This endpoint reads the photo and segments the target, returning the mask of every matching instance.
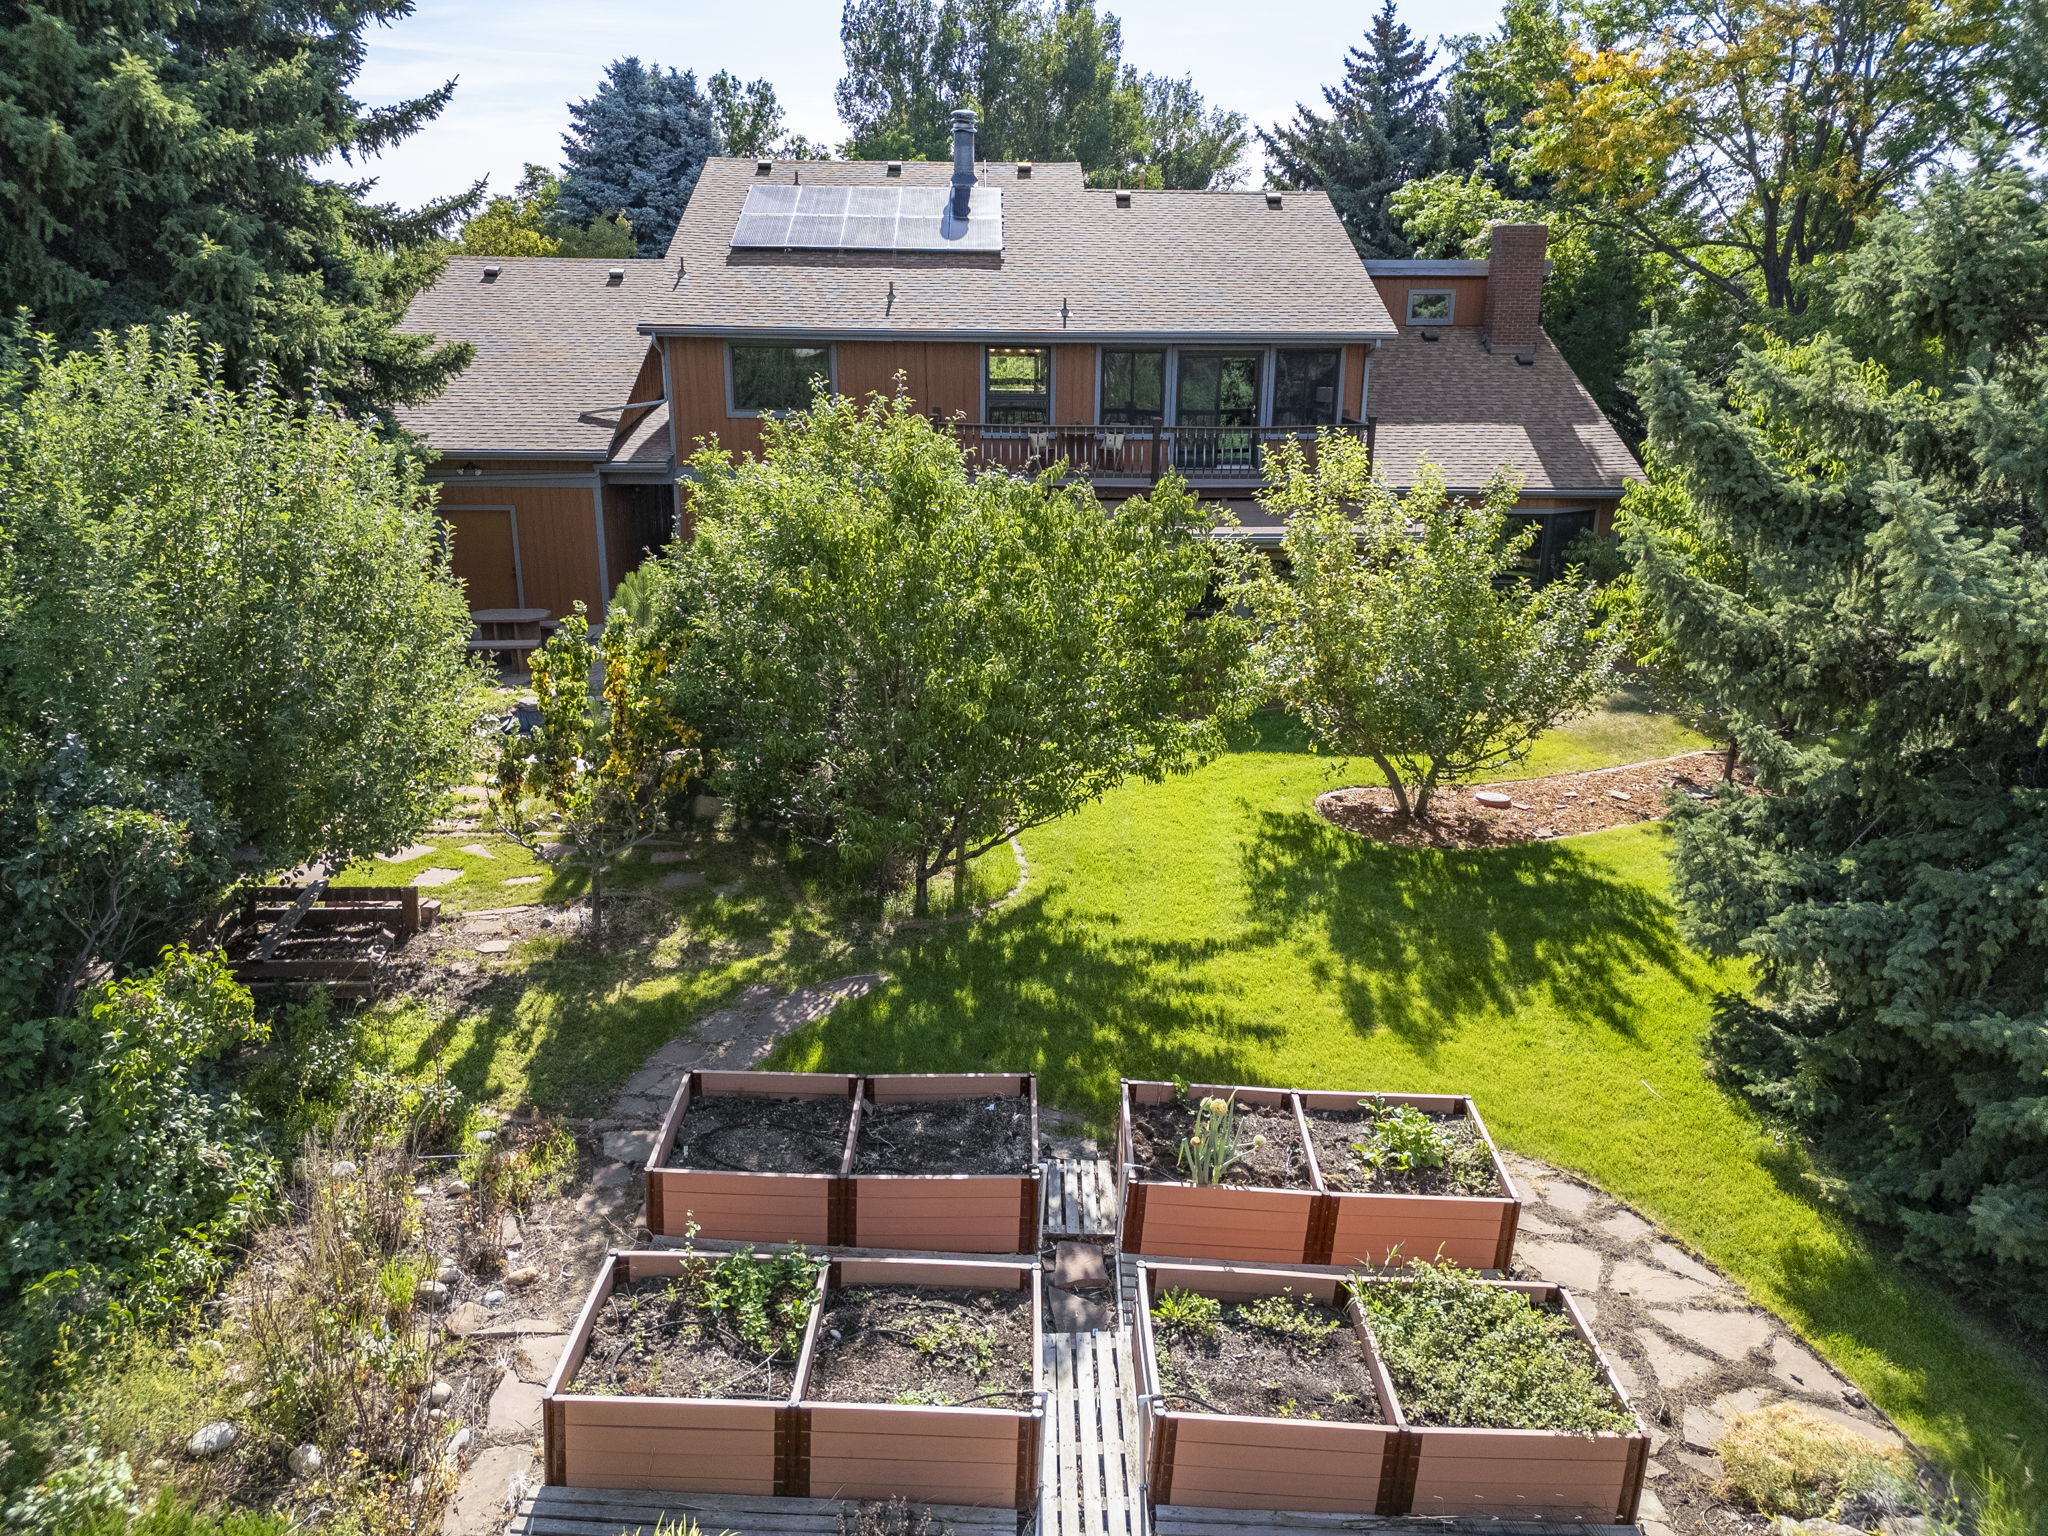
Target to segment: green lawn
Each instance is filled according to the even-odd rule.
[[[2002,1481],[1995,1532],[2036,1529],[2045,1517],[2022,1463],[2048,1464],[2048,1377],[1828,1216],[1816,1202],[1803,1161],[1703,1076],[1698,1049],[1715,991],[1743,984],[1739,968],[1709,963],[1678,941],[1666,897],[1665,831],[1654,824],[1521,849],[1464,854],[1375,846],[1328,827],[1309,808],[1320,790],[1370,775],[1304,752],[1285,723],[1267,717],[1247,748],[1164,785],[1134,785],[1024,839],[1031,880],[1018,899],[981,921],[899,931],[884,941],[835,916],[762,852],[706,839],[702,867],[747,881],[740,897],[677,892],[659,941],[616,960],[545,942],[526,946],[516,984],[487,1007],[450,1015],[417,1008],[385,1015],[391,1048],[416,1068],[434,1060],[470,1091],[588,1113],[654,1048],[755,980],[785,987],[861,969],[884,969],[892,983],[786,1042],[774,1065],[841,1070],[1036,1069],[1046,1099],[1105,1124],[1119,1075],[1471,1092],[1504,1145],[1577,1169],[1662,1221],[1786,1318],[1920,1442],[1963,1471]],[[1668,755],[1705,744],[1691,732],[1626,700],[1549,738],[1516,777]],[[977,877],[984,893],[1008,886],[1015,869],[1005,853]]]

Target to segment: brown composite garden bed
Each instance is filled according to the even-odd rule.
[[[688,1266],[728,1262],[775,1263],[775,1255],[732,1256],[670,1252],[614,1253],[601,1271],[546,1393],[543,1414],[547,1482],[560,1486],[786,1497],[881,1498],[1026,1509],[1036,1501],[1044,1408],[1039,1270],[1036,1264],[906,1258],[847,1258],[822,1265],[801,1317],[801,1346],[764,1361],[668,1297]],[[660,1395],[666,1381],[709,1395]]]
[[[1035,1079],[1029,1074],[888,1074],[862,1077],[810,1073],[692,1072],[679,1088],[646,1171],[649,1230],[659,1235],[750,1241],[964,1253],[1025,1253],[1037,1250],[1041,1179]]]
[[[1447,1095],[1371,1094],[1226,1086],[1126,1080],[1122,1087],[1116,1157],[1122,1212],[1121,1246],[1123,1252],[1246,1263],[1294,1263],[1381,1266],[1413,1260],[1444,1260],[1467,1268],[1505,1270],[1511,1264],[1520,1199],[1469,1097]],[[1203,1097],[1217,1097],[1254,1112],[1243,1138],[1262,1133],[1266,1143],[1216,1185],[1197,1185],[1172,1163],[1175,1115],[1184,1121]],[[1362,1168],[1348,1150],[1357,1133],[1345,1128],[1391,1110],[1427,1120],[1452,1151],[1447,1166],[1432,1169]]]
[[[1399,1279],[1352,1281],[1326,1273],[1224,1266],[1186,1267],[1141,1263],[1134,1333],[1140,1396],[1139,1424],[1151,1500],[1158,1505],[1328,1513],[1527,1519],[1626,1524],[1635,1519],[1648,1457],[1648,1440],[1567,1292],[1549,1285],[1493,1281],[1473,1283],[1517,1294],[1567,1320],[1575,1348],[1583,1347],[1626,1432],[1466,1428],[1411,1422],[1359,1300],[1374,1288],[1400,1286]],[[1225,1328],[1264,1297],[1318,1305],[1335,1326],[1324,1349],[1348,1355],[1341,1373],[1324,1356],[1298,1349],[1294,1377],[1308,1389],[1282,1403],[1211,1402],[1189,1385],[1200,1378],[1199,1361],[1190,1369],[1188,1336],[1154,1320],[1154,1307],[1168,1294],[1183,1307],[1188,1294],[1220,1301]],[[1370,1383],[1372,1403],[1360,1403],[1359,1382]],[[1218,1412],[1249,1405],[1266,1412]],[[1267,1369],[1284,1386],[1291,1378]]]

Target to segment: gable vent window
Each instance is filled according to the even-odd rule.
[[[1406,323],[1410,325],[1449,325],[1453,323],[1455,294],[1450,290],[1411,289],[1408,294]]]
[[[1266,205],[1269,209],[1278,210],[1283,207],[1283,198],[1281,194],[1276,192],[1268,192],[1265,197]]]
[[[1115,206],[1120,209],[1129,209],[1132,205],[1131,193],[1119,190],[1115,195]]]

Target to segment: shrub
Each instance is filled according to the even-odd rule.
[[[1483,1283],[1449,1266],[1415,1263],[1396,1281],[1354,1282],[1404,1411],[1413,1423],[1451,1427],[1547,1429],[1582,1433],[1635,1431],[1636,1423],[1603,1379],[1594,1355],[1562,1313],[1537,1306],[1522,1292]]]
[[[1780,1401],[1733,1417],[1716,1448],[1723,1464],[1722,1494],[1768,1515],[1785,1515],[1796,1519],[1837,1517],[1851,1498],[1894,1483],[1912,1470],[1910,1457],[1795,1404]]]

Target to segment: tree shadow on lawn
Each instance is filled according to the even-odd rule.
[[[1305,964],[1318,982],[1334,988],[1359,1031],[1388,1028],[1425,1055],[1482,1012],[1507,1013],[1536,998],[1634,1039],[1644,974],[1659,970],[1690,993],[1705,990],[1664,899],[1560,842],[1467,852],[1382,845],[1334,827],[1311,811],[1251,811],[1252,824],[1242,855],[1242,873],[1253,930],[1262,943],[1288,943],[1308,952]]]
[[[923,932],[897,942],[880,959],[893,984],[839,1009],[786,1042],[776,1061],[818,1070],[873,1072],[1035,1071],[1042,1099],[1104,1125],[1114,1117],[1118,1078],[1125,1075],[1228,1082],[1255,1081],[1252,1063],[1269,1053],[1285,1031],[1282,1024],[1249,1024],[1230,1015],[1195,969],[1224,945],[1131,938],[1111,914],[1077,916],[1048,906],[1054,891],[1042,889],[971,924]]]

